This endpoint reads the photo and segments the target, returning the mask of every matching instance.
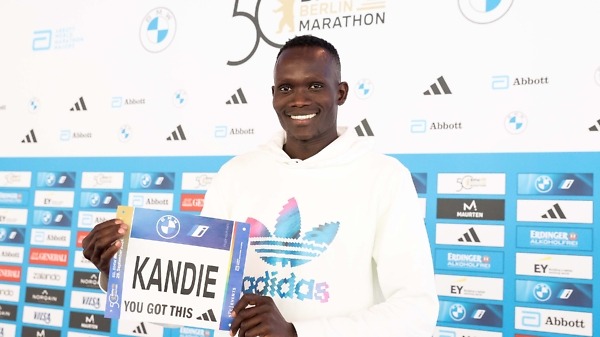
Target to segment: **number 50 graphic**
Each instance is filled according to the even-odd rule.
[[[254,25],[255,31],[255,39],[253,47],[251,51],[243,58],[239,60],[235,61],[227,61],[227,65],[233,66],[237,66],[242,64],[249,60],[253,56],[257,49],[261,40],[262,40],[271,46],[276,48],[280,48],[284,45],[273,42],[269,39],[263,32],[260,26],[260,23],[258,19],[259,11],[261,4],[261,0],[257,0],[255,8],[254,15],[250,13],[239,10],[239,0],[236,0],[235,3],[232,15],[232,17],[240,17],[248,19]]]

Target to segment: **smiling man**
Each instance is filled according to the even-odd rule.
[[[274,67],[273,106],[283,130],[270,141],[255,151],[235,157],[222,167],[206,195],[203,215],[245,221],[252,225],[243,289],[245,294],[234,308],[234,320],[231,333],[240,336],[360,337],[369,336],[431,336],[434,330],[438,309],[430,247],[410,172],[396,159],[373,151],[373,137],[359,137],[352,128],[337,127],[338,107],[347,101],[349,86],[341,78],[341,62],[336,48],[321,38],[305,35],[292,38],[280,50]]]

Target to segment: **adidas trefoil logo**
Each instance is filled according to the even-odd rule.
[[[181,125],[178,125],[176,129],[173,132],[172,130],[171,136],[167,137],[166,139],[167,141],[171,141],[186,140],[186,138],[185,134]]]
[[[301,217],[297,202],[295,198],[291,198],[286,205],[283,206],[276,223],[274,233],[271,233],[262,223],[257,220],[249,217],[246,222],[251,225],[251,231],[250,246],[254,246],[256,252],[262,260],[271,265],[275,266],[279,265],[283,267],[288,266],[295,267],[307,263],[325,252],[335,237],[339,227],[339,222],[330,222],[319,225],[305,233],[301,233]]]
[[[423,92],[423,95],[433,95],[452,94],[452,93],[445,80],[443,76],[440,76],[437,80],[437,81],[430,85],[430,89]],[[440,86],[442,90],[441,92],[440,90]]]
[[[227,105],[236,104],[247,104],[247,101],[243,92],[241,88],[238,88],[236,92],[236,93],[231,96],[231,99],[226,102]]]

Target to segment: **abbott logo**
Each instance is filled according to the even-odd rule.
[[[524,311],[522,312],[521,321],[521,325],[527,327],[540,327],[541,323],[541,315],[539,312],[531,311]]]
[[[35,51],[39,51],[48,50],[51,48],[52,42],[52,31],[50,30],[41,30],[39,31],[34,31],[33,34],[34,36],[32,42],[32,50]]]
[[[509,88],[509,80],[510,82],[509,76],[505,75],[502,75],[498,76],[493,76],[491,86],[493,90],[504,90]]]
[[[565,334],[581,336],[592,336],[592,313],[544,309],[536,309],[520,307],[515,307],[515,328],[518,329],[547,332],[552,333]]]

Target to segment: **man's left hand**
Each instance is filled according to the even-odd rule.
[[[244,294],[234,307],[232,311],[232,315],[234,319],[231,325],[230,335],[235,337],[236,333],[240,337],[253,337],[257,336],[264,337],[297,337],[296,332],[292,323],[287,322],[278,309],[271,297],[252,294]]]

